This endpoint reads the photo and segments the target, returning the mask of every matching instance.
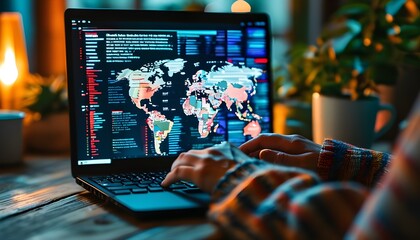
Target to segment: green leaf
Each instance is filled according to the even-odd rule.
[[[56,95],[50,91],[49,92],[48,86],[42,86],[41,89],[42,89],[40,95],[39,93],[38,99],[35,103],[27,107],[31,110],[31,111],[43,113],[49,106],[52,101],[56,98]]]
[[[401,31],[399,35],[403,38],[415,38],[420,36],[420,26],[408,25],[403,25],[400,27]]]
[[[321,91],[320,93],[324,95],[331,96],[340,96],[342,95],[341,88],[342,88],[341,84],[339,84],[331,82],[325,82],[321,87]]]
[[[420,50],[420,37],[416,38],[418,39],[408,40],[403,40],[398,46],[399,49],[408,53],[415,52],[417,51],[418,53]]]
[[[341,17],[351,15],[366,15],[371,9],[370,5],[362,3],[351,3],[353,4],[349,4],[345,5],[339,9],[337,11],[334,15],[334,17]]]
[[[386,13],[388,13],[392,15],[395,15],[402,7],[406,2],[406,0],[392,0],[388,2],[385,7]]]
[[[350,29],[346,24],[345,22],[342,22],[337,24],[337,23],[333,25],[329,25],[328,27],[324,28],[322,32],[321,33],[321,38],[325,39],[329,39],[334,38],[341,36],[350,31]]]

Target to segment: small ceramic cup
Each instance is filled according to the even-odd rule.
[[[21,163],[23,159],[23,119],[25,115],[24,112],[9,110],[0,110],[0,165],[12,165]]]

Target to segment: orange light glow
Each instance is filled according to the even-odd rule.
[[[367,38],[366,37],[363,41],[364,45],[366,46],[370,46],[371,44],[371,39]]]
[[[251,11],[251,7],[249,3],[248,3],[244,0],[237,0],[232,4],[231,9],[232,12],[249,12]]]
[[[390,14],[386,14],[385,18],[388,23],[394,22],[393,21],[393,16]]]
[[[8,48],[5,53],[4,60],[2,64],[0,64],[0,81],[5,85],[10,86],[15,82],[18,77],[18,70],[16,64],[15,56],[12,49]]]
[[[409,11],[412,16],[418,16],[420,11],[419,10],[416,4],[413,0],[408,0],[406,3],[405,8],[406,6],[407,11]]]
[[[20,109],[21,107],[25,76],[29,75],[28,63],[21,14],[14,12],[2,12],[0,15],[0,109]]]
[[[393,27],[395,34],[400,34],[401,32],[401,28],[399,26],[395,26]]]

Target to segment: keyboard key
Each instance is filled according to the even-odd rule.
[[[131,191],[129,190],[117,190],[112,192],[115,194],[118,195],[124,195],[131,194]]]
[[[160,187],[151,187],[149,186],[148,188],[150,192],[156,192],[163,191],[163,188],[159,186]]]
[[[122,183],[124,185],[135,185],[135,183],[131,181],[127,181]]]
[[[118,187],[123,185],[120,183],[113,183],[105,182],[103,183],[99,183],[100,185],[107,188],[110,187]]]
[[[183,183],[189,187],[193,188],[197,188],[198,187],[194,184],[190,182],[184,181],[181,182]]]
[[[187,187],[186,186],[182,184],[183,185],[177,184],[173,184],[169,186],[169,189],[172,189],[170,190],[175,189],[186,189]]]
[[[141,193],[146,193],[149,191],[145,188],[138,188],[130,190],[134,193],[138,193],[136,194]]]
[[[153,183],[153,181],[148,180],[144,180],[139,183],[144,184],[150,185],[149,184]]]
[[[119,190],[124,190],[126,189],[129,190],[133,188],[130,186],[118,186],[116,187],[107,187],[107,189],[112,191]]]
[[[120,179],[112,179],[109,181],[116,183],[120,183],[123,181]]]

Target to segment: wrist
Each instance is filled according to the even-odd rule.
[[[321,147],[317,162],[316,171],[322,180],[326,180],[330,178],[330,172],[333,166],[334,162],[334,155],[335,145],[333,140],[331,139],[325,139]]]

